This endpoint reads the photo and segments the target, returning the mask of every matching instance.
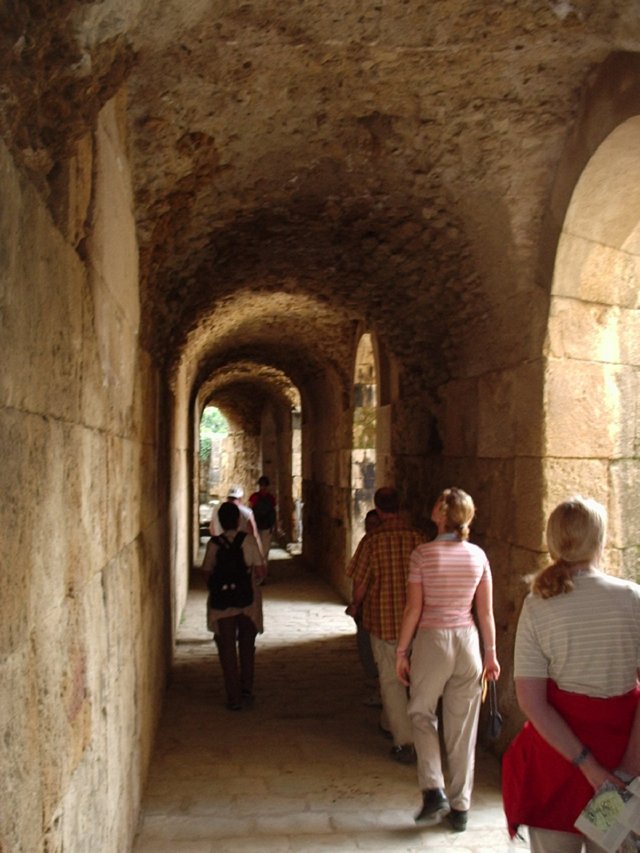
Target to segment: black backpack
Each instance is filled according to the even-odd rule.
[[[259,494],[252,508],[258,530],[267,530],[273,527],[276,519],[275,510],[273,503],[269,496]]]
[[[209,608],[220,610],[231,608],[242,608],[252,604],[254,596],[252,582],[251,570],[245,563],[242,546],[246,533],[239,532],[231,542],[223,535],[211,538],[218,547],[215,566],[208,580],[209,596],[208,604]]]

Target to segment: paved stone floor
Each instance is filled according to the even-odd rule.
[[[510,844],[506,833],[499,791],[499,766],[493,757],[479,750],[474,801],[467,832],[453,833],[444,825],[420,830],[412,820],[420,800],[414,767],[398,765],[388,757],[389,745],[378,729],[378,711],[362,704],[367,689],[356,653],[354,623],[344,615],[344,603],[322,582],[297,568],[297,560],[278,550],[272,553],[272,576],[265,587],[265,633],[258,638],[255,708],[232,713],[225,708],[221,676],[211,635],[205,628],[205,592],[201,579],[196,577],[178,635],[177,654],[142,809],[134,853],[228,853],[239,851],[399,851],[457,851],[461,853],[510,853],[529,849],[525,843]]]

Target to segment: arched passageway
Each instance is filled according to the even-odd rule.
[[[373,508],[373,500],[376,484],[376,467],[378,434],[377,421],[377,410],[379,394],[378,385],[378,375],[371,334],[365,333],[359,341],[356,356],[353,387],[353,400],[354,414],[352,438],[351,473],[351,554],[366,531],[364,521],[367,511]]]
[[[544,508],[554,505],[568,489],[591,494],[608,507],[610,522],[607,562],[615,573],[634,578],[638,576],[637,560],[639,536],[637,501],[640,472],[638,457],[639,416],[638,412],[640,287],[640,114],[623,121],[605,137],[588,162],[573,193],[561,233],[555,267],[547,342],[544,408],[546,412],[546,477],[550,485]]]
[[[601,181],[638,170],[627,162],[639,113],[640,49],[636,2],[513,4],[403,2],[360,8],[348,3],[257,4],[96,0],[48,4],[27,0],[0,11],[0,247],[1,409],[0,668],[1,846],[10,850],[128,850],[133,837],[198,543],[195,479],[199,415],[209,401],[224,409],[235,426],[237,471],[249,479],[273,464],[281,501],[303,503],[303,560],[335,596],[348,597],[344,568],[351,546],[354,367],[362,334],[371,334],[377,365],[376,482],[395,482],[416,525],[424,525],[436,492],[454,482],[470,491],[479,507],[473,537],[488,551],[494,572],[506,731],[497,752],[520,721],[509,677],[513,635],[526,575],[544,559],[544,512],[563,488],[596,488],[612,510],[614,568],[631,574],[639,541],[634,516],[636,428],[624,414],[638,395],[634,334],[638,277],[637,222],[632,203],[611,207]],[[587,409],[576,392],[591,395],[587,376],[607,400],[574,457],[565,412]],[[294,491],[293,454],[300,453],[299,480]]]
[[[225,365],[202,385],[195,400],[194,421],[197,425],[203,406],[213,404],[226,414],[230,427],[222,450],[224,457],[220,476],[215,488],[216,498],[223,500],[232,485],[240,485],[245,493],[245,500],[257,487],[257,479],[264,474],[269,478],[272,491],[277,498],[278,522],[276,537],[283,543],[298,542],[301,538],[300,512],[301,494],[301,447],[300,424],[301,403],[299,391],[282,371],[255,363],[245,362]],[[196,553],[199,543],[196,536],[194,542]]]

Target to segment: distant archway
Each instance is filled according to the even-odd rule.
[[[200,420],[198,458],[199,469],[198,490],[199,524],[200,536],[207,536],[212,513],[216,511],[221,499],[220,488],[225,479],[228,452],[226,446],[226,440],[229,433],[229,425],[225,416],[217,407],[208,405],[204,407]]]
[[[372,338],[369,333],[364,333],[360,339],[356,354],[353,391],[353,420],[351,466],[351,551],[353,552],[358,542],[364,533],[364,519],[368,510],[372,508],[376,482],[377,410],[379,394],[378,389],[378,374]]]

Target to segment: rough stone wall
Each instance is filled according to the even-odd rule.
[[[64,233],[57,228],[33,187],[22,179],[5,147],[0,147],[0,264],[3,367],[0,377],[1,526],[0,621],[0,848],[7,851],[126,850],[130,845],[160,704],[167,661],[164,565],[165,535],[162,510],[157,427],[160,385],[151,361],[138,346],[137,260],[129,183],[118,104],[110,103],[101,115],[95,137],[83,140],[67,167],[74,179],[67,186]],[[74,248],[80,232],[89,234],[84,263]]]
[[[197,474],[197,465],[194,455],[196,420],[191,410],[192,401],[185,376],[187,372],[186,365],[181,365],[172,389],[169,412],[170,424],[168,439],[169,449],[170,484],[168,522],[168,533],[170,553],[170,592],[172,627],[172,637],[180,619],[187,597],[191,568],[197,555],[199,542],[197,538],[198,504],[194,481]]]
[[[352,410],[349,404],[349,392],[345,384],[340,383],[331,370],[326,375],[309,384],[302,400],[303,422],[302,426],[303,474],[303,555],[307,563],[346,597],[350,596],[350,584],[345,577],[344,570],[348,558],[350,505],[351,499],[350,485]]]
[[[261,434],[263,439],[261,472],[270,478],[271,490],[277,500],[277,530],[284,538],[284,544],[292,542],[294,538],[294,506],[292,492],[293,434],[291,405],[270,406],[263,417]]]
[[[505,717],[504,733],[498,747],[504,747],[523,721],[513,691],[512,670],[513,643],[519,610],[527,589],[522,577],[540,567],[542,532],[544,528],[540,496],[544,492],[543,471],[541,460],[543,364],[541,360],[520,367],[454,380],[437,389],[437,406],[432,405],[434,396],[414,397],[415,405],[408,405],[408,397],[402,393],[392,406],[392,452],[396,461],[396,482],[415,525],[433,534],[429,520],[434,501],[444,488],[455,485],[465,489],[474,499],[476,510],[471,539],[486,550],[492,567],[498,652],[503,670],[500,682],[501,709]]]

